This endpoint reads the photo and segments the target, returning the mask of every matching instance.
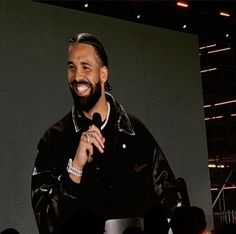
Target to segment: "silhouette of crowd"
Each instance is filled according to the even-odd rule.
[[[205,229],[207,224],[204,211],[200,208],[195,206],[190,206],[192,207],[181,207],[177,209],[176,210],[172,218],[171,219],[170,224],[173,234],[199,234],[203,233]]]
[[[121,234],[168,234],[171,228],[172,234],[201,234],[204,232],[207,223],[205,218],[205,214],[203,209],[194,206],[184,207],[179,207],[173,212],[171,218],[164,207],[158,206],[159,207],[154,207],[149,210],[148,211],[143,218],[143,227],[131,226],[126,227]],[[75,213],[73,217],[71,217],[65,225],[66,228],[61,227],[58,233],[63,234],[77,233],[75,230],[78,230],[78,233],[91,234],[103,234],[105,230],[105,218],[101,215],[90,213],[92,212],[82,211],[84,212]],[[172,219],[169,223],[168,218]],[[223,233],[216,233],[218,234],[224,234]],[[67,229],[69,225],[70,229]]]
[[[1,230],[1,234],[21,234],[14,228],[8,228],[6,230],[5,228],[2,232]]]
[[[103,234],[105,230],[105,219],[103,215],[96,213],[96,214],[87,210],[81,210],[77,212],[74,215],[68,219],[68,221],[61,226],[57,233],[60,234],[70,234],[74,233],[89,234]]]
[[[205,214],[203,209],[195,206],[184,207],[180,207],[176,208],[170,217],[164,207],[158,206],[150,209],[143,218],[143,226],[141,227],[131,225],[125,228],[121,234],[169,234],[171,229],[171,233],[176,234],[203,234],[206,228],[207,224]],[[105,234],[105,217],[99,214],[95,214],[87,211],[88,210],[84,210],[74,214],[74,216],[69,218],[65,226],[61,226],[60,230],[58,230],[58,234],[70,234],[74,233],[89,234]],[[212,232],[212,234],[236,234],[236,224],[230,223],[220,222]],[[3,230],[0,234],[20,234],[16,229],[12,228],[8,228]],[[68,230],[68,223],[70,228]]]
[[[125,229],[122,234],[144,234],[144,230],[143,232],[142,228],[134,226],[132,226],[125,228]]]
[[[149,210],[144,217],[143,224],[143,228],[145,233],[148,234],[157,234],[155,233],[162,234],[167,234],[169,230],[170,226],[168,222],[168,214],[165,208],[160,206],[158,207],[154,207]]]

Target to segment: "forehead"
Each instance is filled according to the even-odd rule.
[[[88,44],[83,43],[79,43],[75,42],[76,43],[71,43],[68,48],[68,56],[71,58],[78,58],[85,57],[92,58],[96,58],[98,57],[95,50],[93,46]]]

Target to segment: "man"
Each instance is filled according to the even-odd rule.
[[[58,233],[61,227],[65,228],[73,217],[85,210],[98,215],[104,216],[105,220],[132,217],[142,217],[149,208],[159,203],[172,208],[176,203],[177,197],[175,192],[162,190],[164,182],[174,180],[174,176],[160,148],[150,133],[138,119],[127,113],[107,90],[109,90],[108,77],[108,59],[104,48],[100,41],[92,35],[87,33],[80,33],[70,40],[68,51],[68,81],[74,104],[71,112],[54,125],[48,129],[38,144],[38,151],[32,178],[32,204],[40,233]],[[78,229],[80,219],[78,215]]]

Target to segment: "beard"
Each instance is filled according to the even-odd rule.
[[[75,109],[78,110],[80,112],[84,111],[87,112],[93,108],[94,107],[101,96],[101,84],[100,80],[94,87],[93,84],[91,82],[82,80],[83,81],[75,81],[75,80],[71,83],[70,90],[73,98]],[[90,94],[87,96],[78,96],[72,86],[76,84],[85,84],[90,86]]]

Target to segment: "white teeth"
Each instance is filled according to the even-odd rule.
[[[77,85],[76,88],[79,92],[83,92],[87,90],[88,88],[88,86],[84,85]]]
[[[81,84],[76,85],[74,87],[76,92],[80,95],[85,95],[87,91],[88,91],[90,87],[87,85]]]

